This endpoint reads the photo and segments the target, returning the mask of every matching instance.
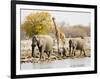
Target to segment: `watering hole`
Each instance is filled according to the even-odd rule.
[[[78,58],[70,59],[58,60],[49,62],[41,63],[22,63],[21,66],[21,70],[32,69],[44,69],[57,68],[63,68],[67,67],[65,68],[76,67],[86,67],[91,66],[91,57],[86,57],[84,58]]]

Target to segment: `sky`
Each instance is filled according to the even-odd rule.
[[[24,10],[26,9],[21,9],[21,22],[22,24],[25,20],[25,17],[32,13],[33,12],[34,13],[35,12],[39,12],[43,11],[48,12],[50,13],[52,17],[55,17],[56,22],[60,23],[65,22],[66,24],[73,25],[81,25],[88,26],[90,24],[91,20],[91,13],[87,12],[80,12],[66,11],[53,11],[39,10],[26,10],[28,9]]]

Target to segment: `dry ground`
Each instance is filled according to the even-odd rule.
[[[38,50],[39,49],[34,49],[38,52],[35,52],[35,56],[34,59],[31,55],[31,51],[32,53],[31,48],[31,40],[21,40],[21,58],[20,56],[21,60],[21,63],[31,63],[29,62],[33,63],[46,62],[48,62],[49,60],[49,62],[57,60],[60,60],[72,58],[72,59],[77,58],[83,58],[84,57],[83,52],[81,56],[78,55],[80,55],[80,51],[76,51],[76,56],[72,57],[69,56],[69,53],[67,49],[68,45],[68,40],[71,38],[66,38],[66,45],[65,46],[67,51],[66,52],[66,56],[62,56],[64,55],[56,56],[58,55],[57,52],[57,51],[52,52],[49,59],[48,58],[46,54],[47,53],[43,53],[43,56],[41,62],[39,59],[39,55],[40,57]],[[86,50],[85,51],[87,56],[90,57],[91,56],[90,43],[90,37],[87,37],[85,38],[86,44],[85,48],[86,46]],[[79,39],[78,37],[77,39]]]

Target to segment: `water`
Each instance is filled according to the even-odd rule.
[[[47,63],[25,63],[21,64],[21,69],[23,70],[26,69],[24,70],[29,69],[44,69],[57,68],[63,68],[67,67],[65,68],[72,67],[87,67],[91,65],[91,58],[87,57],[85,58],[79,58],[71,59],[57,60]]]

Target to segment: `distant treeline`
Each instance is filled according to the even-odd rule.
[[[90,26],[84,26],[80,25],[76,25],[74,26],[64,27],[60,27],[60,28],[64,33],[66,37],[75,37],[84,36],[82,37],[90,36],[91,32],[90,34]]]
[[[80,37],[81,36],[86,37],[90,37],[91,32],[90,34],[91,31],[90,30],[90,26],[85,26],[79,25],[76,25],[72,26],[63,26],[58,28],[64,33],[67,38],[74,37]],[[23,30],[21,28],[21,39],[28,39],[29,38]],[[54,35],[55,33],[54,34],[55,30],[55,29],[53,27],[53,31],[50,31],[50,35],[56,36]]]

